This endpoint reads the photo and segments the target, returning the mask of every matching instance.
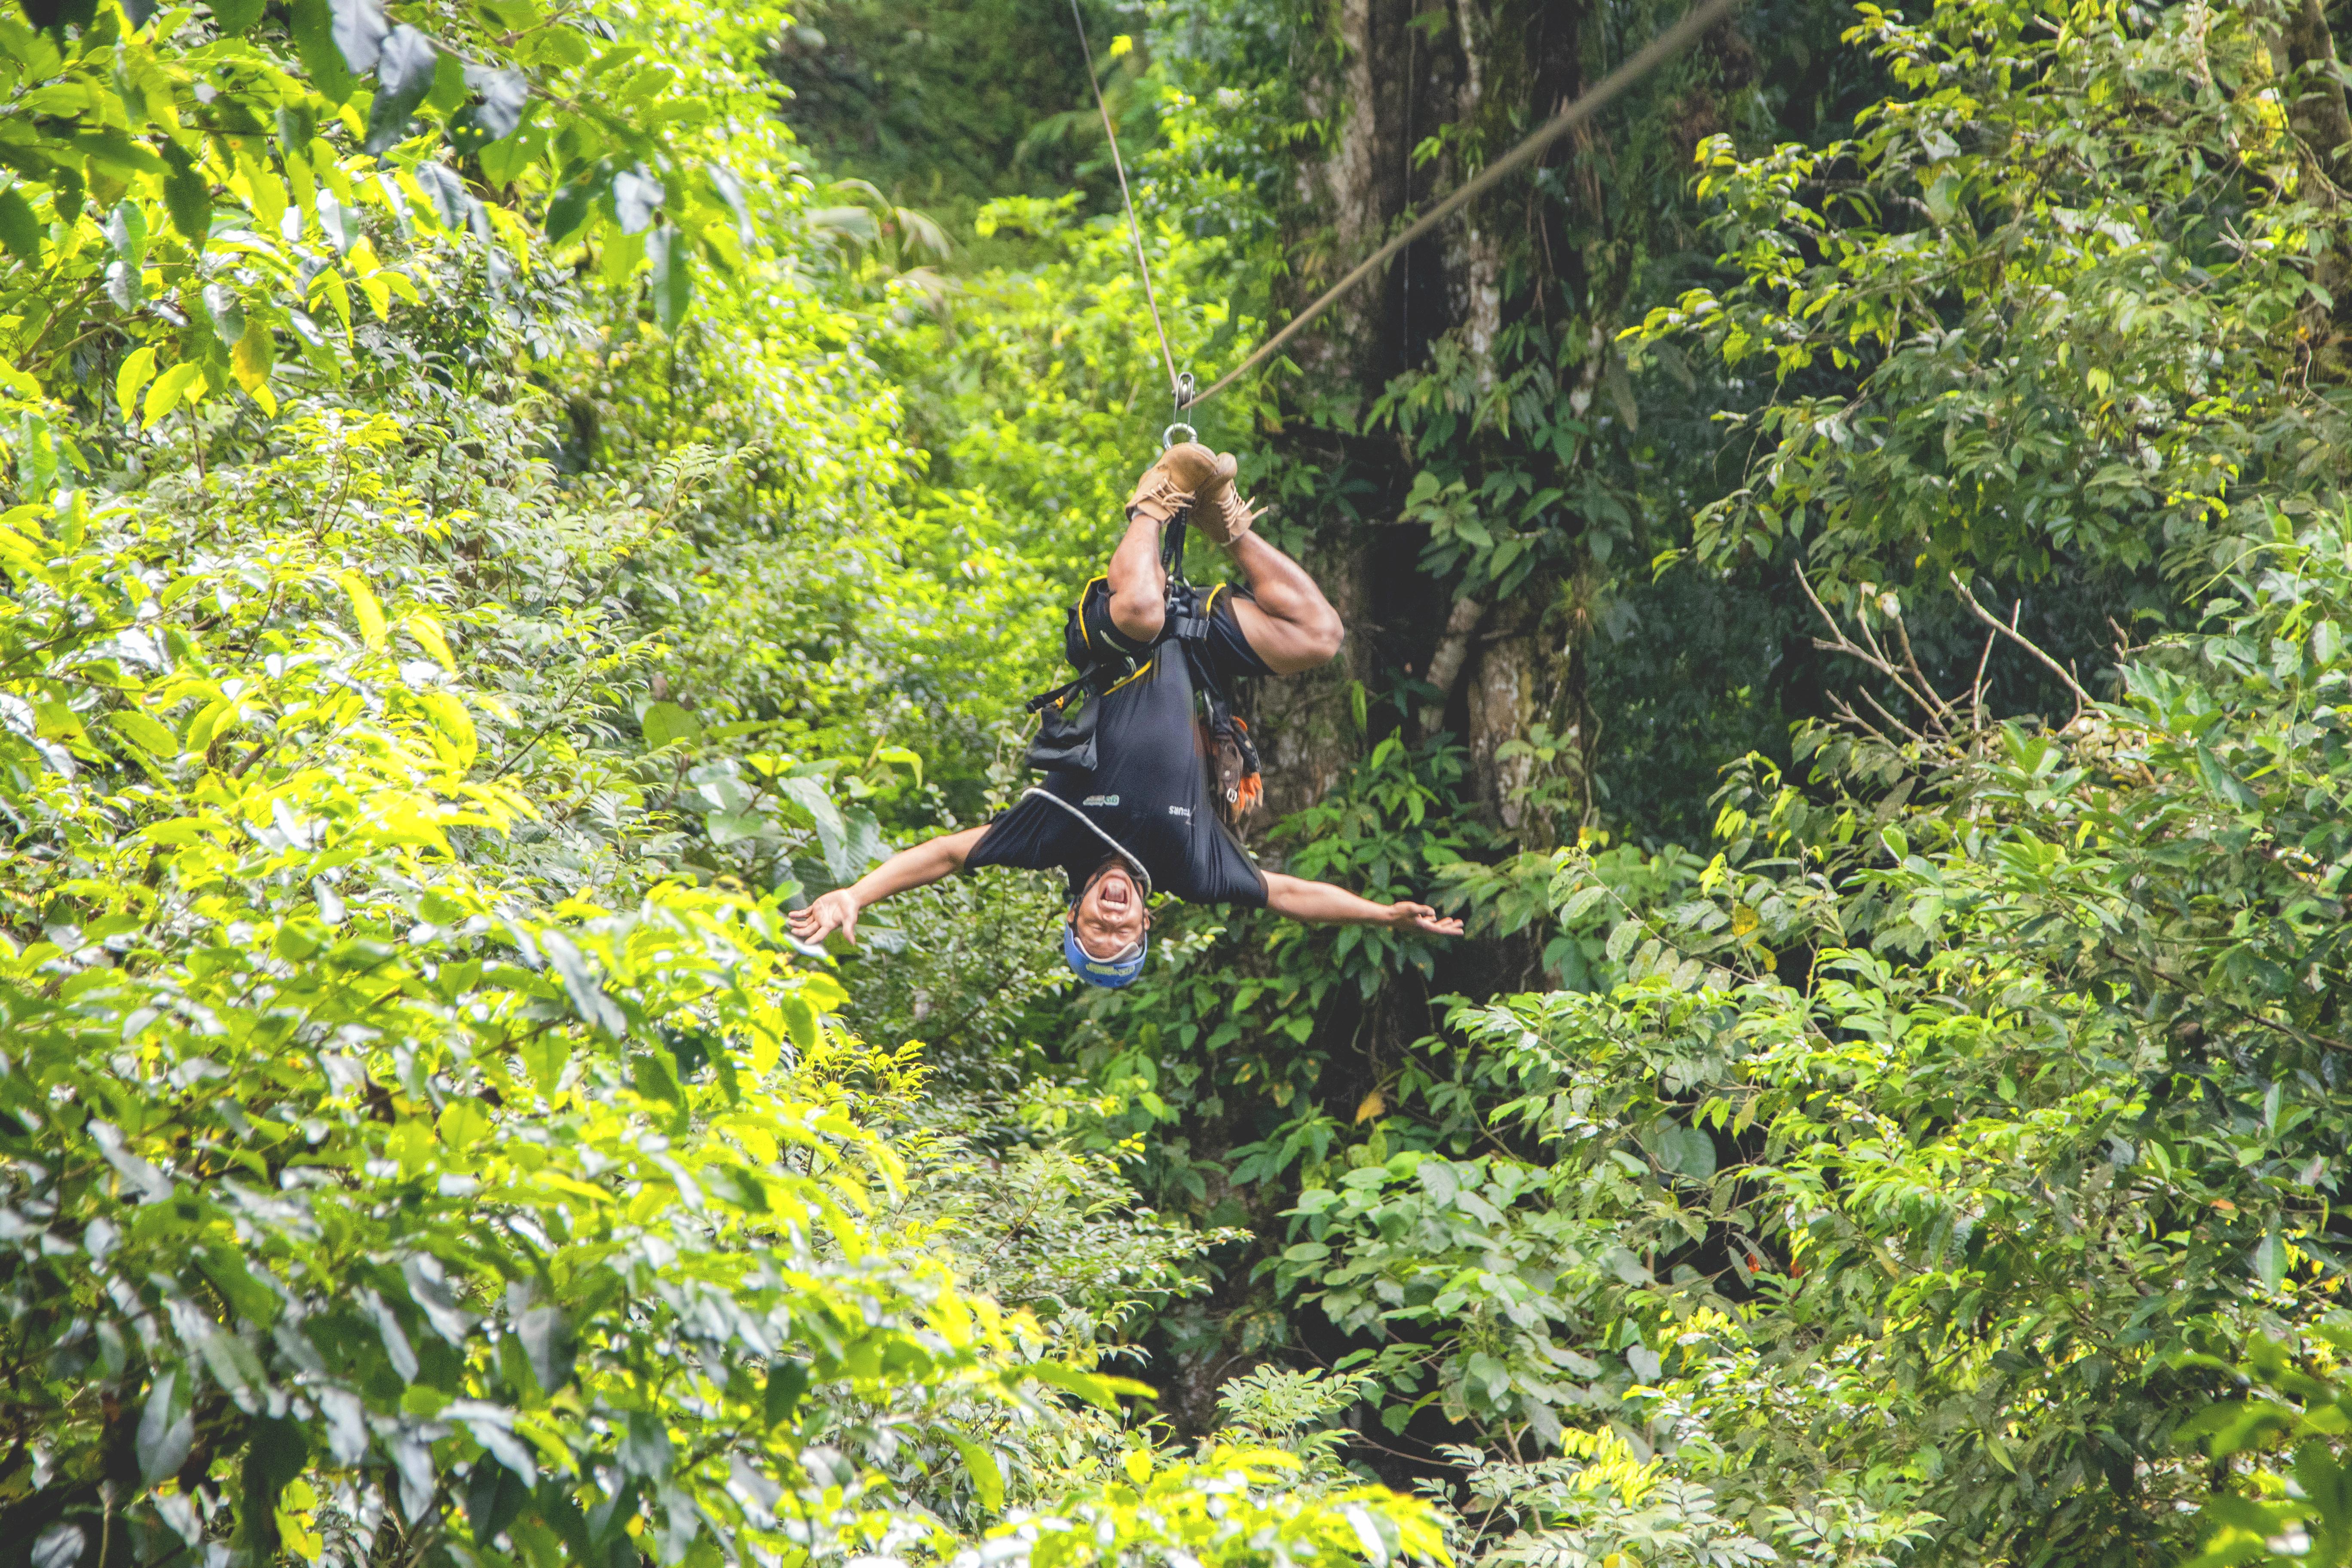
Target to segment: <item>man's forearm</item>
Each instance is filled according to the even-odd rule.
[[[961,869],[971,849],[986,831],[985,826],[934,838],[893,855],[846,889],[862,909],[907,890],[937,882]]]
[[[1108,607],[1114,625],[1122,636],[1140,644],[1156,639],[1164,622],[1166,575],[1160,560],[1160,529],[1147,516],[1132,520],[1105,574],[1110,596]]]
[[[1268,910],[1285,917],[1312,923],[1353,924],[1388,924],[1393,922],[1393,906],[1376,903],[1332,885],[1270,872],[1265,874]]]

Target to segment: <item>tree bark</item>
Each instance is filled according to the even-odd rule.
[[[2339,73],[2336,49],[2322,0],[2287,0],[2273,44],[2273,60],[2291,79],[2287,120],[2300,149],[2301,177],[2314,204],[2331,213],[2340,211],[2348,200],[2347,186],[2352,184],[2352,113]],[[2315,259],[2314,279],[2333,301],[2306,307],[2314,372],[2333,382],[2352,379],[2352,257],[2332,248]]]

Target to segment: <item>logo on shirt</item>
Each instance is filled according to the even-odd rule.
[[[1193,815],[1190,808],[1179,805],[1171,805],[1167,808],[1170,815],[1181,816],[1190,820]]]
[[[1106,806],[1118,806],[1120,803],[1120,798],[1117,794],[1090,795],[1085,798],[1081,805],[1088,807]]]

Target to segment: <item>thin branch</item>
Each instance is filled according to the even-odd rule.
[[[2077,701],[2076,717],[2086,709],[2096,708],[2096,703],[2066,668],[2012,626],[2002,623],[1977,600],[1971,589],[1954,573],[1947,573],[1949,581],[1974,616],[2000,635],[2009,638],[2055,674],[2073,694]]]
[[[1899,750],[1895,743],[1874,726],[1863,720],[1847,700],[1842,696],[1833,696],[1831,700],[1832,710],[1842,722],[1866,732],[1890,750]]]
[[[1989,633],[1971,685],[1972,725],[1979,731],[1984,727],[1985,718],[1984,698],[1986,671],[1990,653],[1998,639],[1996,635]]]
[[[1865,622],[1858,623],[1867,646],[1856,645],[1814,591],[1801,564],[1795,564],[1795,574],[1805,595],[1834,636],[1835,641],[1813,638],[1815,647],[1849,656],[1882,674],[1948,734],[1954,710],[1929,684],[1922,692],[1892,659]],[[1924,744],[1928,744],[1925,737],[1888,715],[1889,721]],[[1873,705],[1885,714],[1885,709],[1871,697]]]
[[[1927,737],[1895,718],[1866,688],[1862,688],[1861,694],[1887,721],[1902,731],[1922,747],[1929,747],[1932,743]]]

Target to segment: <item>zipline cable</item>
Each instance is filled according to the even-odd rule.
[[[1185,384],[1177,372],[1168,340],[1158,310],[1150,266],[1119,152],[1115,129],[1097,76],[1084,19],[1077,0],[1070,0],[1091,88],[1092,87],[1118,180],[1143,287],[1169,378],[1171,396],[1180,407],[1186,406]]]
[[[1654,68],[1684,49],[1738,6],[1738,0],[1706,0],[1582,96],[1570,104],[1502,158],[1495,162],[1372,255],[1298,314],[1244,362],[1195,397],[1179,403],[1180,410],[1189,410],[1221,392],[1272,355],[1338,299],[1405,247],[1496,183],[1533,160],[1560,136],[1591,117]],[[1147,298],[1150,290],[1148,268],[1145,274]],[[1169,361],[1173,385],[1172,355]]]

